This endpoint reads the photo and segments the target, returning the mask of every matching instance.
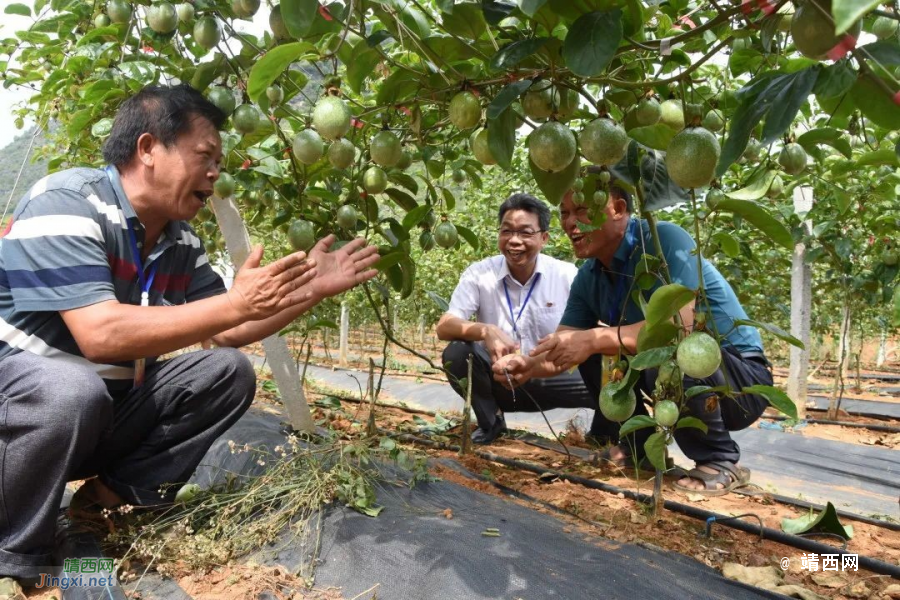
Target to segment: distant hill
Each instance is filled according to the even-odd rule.
[[[28,150],[34,131],[34,127],[25,131],[4,148],[0,149],[0,215],[8,199]],[[31,155],[25,165],[10,207],[10,213],[23,194],[38,180],[48,173],[45,161],[32,162],[35,153],[34,149],[40,148],[46,141],[41,133],[35,140]]]

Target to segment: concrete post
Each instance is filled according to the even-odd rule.
[[[302,387],[300,377],[285,338],[276,334],[262,340],[267,361],[287,412],[290,423],[294,430],[313,433],[315,428]],[[232,198],[223,199],[212,196],[212,207],[225,240],[227,249],[235,268],[240,268],[251,251],[249,235],[243,220]]]
[[[884,327],[881,329],[879,346],[876,361],[876,367],[882,367],[886,360],[887,331]]]
[[[791,324],[790,333],[805,344],[803,349],[790,346],[790,361],[787,388],[788,395],[796,403],[798,416],[801,420],[806,418],[810,348],[811,286],[811,269],[806,260],[806,246],[802,242],[795,245],[792,260],[791,295]],[[793,196],[795,213],[803,215],[811,210],[813,203],[812,187],[796,187]],[[803,225],[808,234],[812,229],[812,220],[804,220]]]
[[[349,307],[346,302],[342,302],[341,305],[340,330],[339,353],[339,361],[341,365],[346,365],[348,361],[349,335]]]

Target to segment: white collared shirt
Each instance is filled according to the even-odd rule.
[[[521,352],[526,353],[536,346],[540,338],[556,331],[566,306],[571,285],[578,270],[576,266],[540,253],[537,259],[535,273],[523,286],[510,274],[506,260],[502,255],[493,256],[472,264],[464,272],[451,298],[448,313],[467,321],[474,313],[477,322],[497,325],[515,341],[516,337],[509,306],[511,302],[513,315],[519,318],[516,325],[519,335]],[[532,288],[531,296],[523,309],[523,304]],[[509,303],[504,288],[504,280],[509,294]]]

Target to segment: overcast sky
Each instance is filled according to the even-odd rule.
[[[21,130],[16,129],[14,123],[15,119],[12,110],[15,105],[22,102],[28,98],[30,94],[15,88],[5,89],[0,86],[0,148],[4,147],[13,139],[21,134]],[[31,19],[16,15],[1,14],[0,23],[0,37],[4,38],[13,36],[16,31],[27,28],[31,23]],[[13,2],[9,0],[0,0],[0,7],[4,8]]]

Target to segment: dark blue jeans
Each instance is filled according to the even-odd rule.
[[[768,405],[766,398],[757,395],[741,394],[734,397],[720,396],[712,400],[711,394],[701,394],[686,401],[687,414],[697,417],[708,426],[707,434],[696,428],[678,429],[673,436],[686,457],[698,463],[717,461],[739,462],[740,448],[728,433],[749,427],[758,419]],[[771,369],[763,357],[744,357],[731,347],[722,347],[722,367],[709,378],[699,380],[684,376],[683,389],[698,385],[705,385],[713,387],[728,385],[736,392],[749,385],[773,385]],[[597,410],[590,429],[591,434],[602,440],[635,448],[638,458],[644,455],[643,444],[655,429],[647,428],[636,431],[623,440],[618,439],[620,424],[609,421]],[[598,397],[601,383],[601,358],[596,354],[578,367],[589,390]],[[657,369],[644,370],[634,389],[638,399],[635,414],[648,414],[648,409],[642,401],[643,392],[652,397],[657,376]]]
[[[188,353],[149,365],[143,386],[114,397],[100,378],[89,368],[22,352],[0,359],[0,577],[33,578],[51,566],[56,521],[66,482],[95,475],[132,505],[171,503],[177,486],[160,495],[160,486],[186,482],[214,440],[227,430],[249,407],[255,392],[255,373],[248,359],[236,349],[218,349]]]

